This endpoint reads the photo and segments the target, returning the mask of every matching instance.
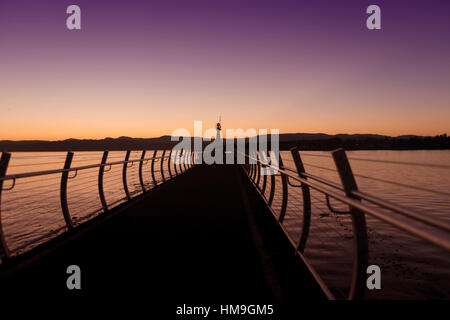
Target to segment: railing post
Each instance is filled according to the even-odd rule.
[[[163,167],[164,159],[166,151],[164,148],[161,158],[160,170],[161,174],[162,182],[165,182],[164,169]],[[169,173],[171,177],[170,168],[170,154],[169,156],[169,161],[168,159],[169,163],[168,161]]]
[[[157,185],[157,181],[155,175],[154,168],[155,158],[157,153],[157,149],[156,151],[155,149],[152,157],[151,167],[151,171],[152,179],[155,187]]]
[[[268,206],[271,207],[274,197],[275,193],[276,181],[275,175],[272,171],[274,170],[271,170],[272,174],[271,175],[271,186],[268,203]],[[271,154],[272,150],[269,155],[269,159],[271,159],[272,159]],[[270,160],[270,165],[272,165],[272,161]]]
[[[104,193],[103,183],[103,179],[105,170],[105,166],[109,152],[108,151],[104,151],[101,162],[101,166],[99,167],[98,184],[98,188],[100,200],[103,208],[103,211],[106,212],[108,211],[108,208]]]
[[[183,163],[182,162],[183,156],[185,152],[184,153],[184,149],[181,149],[180,152],[179,157],[178,161],[179,159],[179,166],[180,174],[183,173],[183,166],[182,168]]]
[[[187,169],[190,169],[191,165],[191,151],[189,151],[186,156],[186,161]]]
[[[350,212],[352,220],[352,224],[355,252],[353,266],[352,282],[349,295],[350,300],[363,298],[366,287],[366,272],[368,264],[368,242],[366,224],[364,212],[350,206]],[[352,192],[358,190],[358,188],[349,162],[344,149],[340,148],[332,152],[332,155],[342,183],[346,196],[359,201],[361,200],[353,195]]]
[[[169,153],[168,160],[168,170],[170,178],[171,179],[173,178],[172,174],[171,165],[172,149],[171,148]]]
[[[68,152],[66,158],[61,178],[60,191],[60,200],[62,212],[68,229],[72,229],[73,227],[73,222],[70,216],[67,200],[67,186],[69,174],[69,169],[70,169],[73,157],[73,152]]]
[[[267,170],[264,161],[262,166],[264,174],[263,175],[263,183],[261,191],[262,194],[265,198],[265,192],[267,184]],[[265,157],[266,162],[267,160],[267,156],[266,156]],[[260,152],[262,153],[265,151]],[[267,155],[267,152],[266,154]]]
[[[1,212],[1,197],[3,189],[3,180],[0,180],[0,260],[4,258],[4,259],[8,259],[10,255],[10,253],[5,239],[2,225]],[[0,178],[6,177],[6,173],[11,156],[11,154],[9,153],[3,152],[0,161]]]
[[[146,150],[143,150],[141,156],[140,162],[139,165],[139,179],[143,194],[144,193],[146,192],[146,191],[144,183],[142,171],[144,158],[145,158]]]
[[[175,160],[173,161],[174,163],[175,176],[179,175],[178,174],[177,167],[177,160],[178,150],[175,150],[175,154],[173,158]]]
[[[129,150],[127,150],[123,166],[122,176],[123,180],[123,186],[124,190],[127,200],[130,200],[131,198],[127,184],[127,172],[128,162],[130,157],[131,151]]]
[[[256,176],[257,174],[256,185],[259,190],[260,189],[259,186],[260,179],[261,173],[261,167],[259,154],[257,151],[256,155],[257,159],[257,167]]]
[[[310,190],[308,186],[302,183],[301,184],[302,193],[303,201],[303,220],[302,233],[297,247],[300,252],[303,253],[307,240],[309,232],[310,227],[311,215],[311,203]],[[291,149],[291,153],[296,167],[297,172],[299,177],[306,180],[308,178],[304,175],[305,169],[298,149],[299,148],[295,147]]]
[[[272,174],[271,177],[271,184],[269,196],[268,203],[269,207],[271,206],[274,198],[275,190],[276,183],[275,174]]]
[[[183,167],[185,172],[187,169],[187,164],[186,166],[187,158],[187,151],[184,151],[183,154]]]
[[[182,157],[184,153],[184,151],[185,150],[181,149],[178,155],[178,159],[179,173],[181,174],[183,172],[182,161]]]
[[[280,174],[282,182],[282,204],[278,221],[281,223],[285,220],[284,219],[286,213],[288,200],[288,187],[287,176],[280,171]],[[279,158],[279,167],[282,171],[284,168],[282,158],[280,153]]]

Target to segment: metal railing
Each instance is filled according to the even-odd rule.
[[[367,288],[366,285],[369,250],[366,220],[366,215],[371,216],[410,234],[446,251],[450,251],[450,226],[448,222],[428,216],[416,211],[393,203],[359,190],[351,166],[345,151],[341,148],[331,152],[332,158],[339,176],[341,184],[329,180],[306,172],[305,166],[298,148],[293,148],[290,152],[296,169],[284,167],[282,157],[278,153],[278,163],[273,163],[273,159],[268,154],[263,158],[272,160],[263,161],[259,154],[254,155],[244,154],[248,159],[248,164],[242,165],[249,178],[258,191],[277,220],[280,226],[300,257],[308,268],[328,298],[335,299],[333,294],[315,269],[304,256],[304,252],[310,232],[311,220],[311,189],[325,196],[326,206],[333,213],[337,215],[346,215],[351,217],[353,238],[353,267],[347,299],[359,299],[363,297]],[[302,211],[303,220],[298,239],[294,239],[284,224],[288,203],[289,187],[300,188],[303,206]],[[281,179],[281,205],[278,215],[273,208],[273,204],[276,185],[276,177]],[[349,210],[338,210],[331,205],[330,198],[347,206]],[[275,174],[262,174],[262,170],[275,170]],[[270,177],[270,190],[267,196],[268,181]],[[416,189],[421,190],[420,186]],[[328,168],[322,169],[333,170]]]
[[[103,151],[100,163],[78,166],[71,166],[74,156],[74,152],[67,152],[63,168],[59,169],[45,170],[22,173],[11,174],[7,175],[7,172],[11,157],[11,153],[3,152],[0,161],[0,261],[4,261],[15,254],[11,251],[5,238],[2,221],[2,195],[14,189],[23,179],[35,177],[39,178],[52,175],[60,175],[59,194],[60,209],[65,222],[64,226],[49,232],[39,237],[35,238],[33,242],[37,242],[42,239],[63,231],[67,231],[73,229],[75,225],[68,203],[68,181],[76,178],[80,172],[98,169],[97,188],[100,209],[95,210],[94,213],[101,214],[107,214],[117,203],[108,204],[106,200],[104,188],[105,179],[104,177],[105,173],[111,171],[112,167],[117,166],[122,166],[122,171],[121,180],[125,196],[123,200],[127,201],[131,200],[133,196],[129,190],[128,175],[128,169],[138,164],[138,173],[140,190],[132,194],[141,194],[146,192],[150,189],[145,185],[154,187],[159,184],[166,182],[178,175],[183,173],[191,168],[194,164],[194,153],[162,150],[162,156],[157,156],[158,150],[153,150],[151,157],[146,157],[148,150],[143,150],[139,159],[130,159],[131,151],[127,149],[124,160],[108,162],[109,151]],[[144,178],[144,165],[149,164],[150,161],[150,169],[151,183],[145,183]],[[158,181],[155,174],[157,172],[156,165],[160,161],[160,170],[161,180]],[[164,165],[166,165],[169,172],[169,177],[164,176]],[[17,250],[24,248],[33,244],[32,242],[21,245]],[[172,168],[175,168],[175,174],[172,173]],[[82,221],[76,221],[78,225]],[[28,197],[25,194],[23,198]],[[8,187],[5,183],[9,183]]]

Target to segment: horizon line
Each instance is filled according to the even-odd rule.
[[[426,137],[436,137],[440,136],[447,135],[447,133],[443,133],[434,135],[427,135],[407,134],[395,135],[397,136],[383,134],[373,133],[340,133],[332,134],[320,132],[290,132],[288,133],[279,133],[279,135],[295,135],[299,134],[312,135],[326,135],[331,137],[334,136],[344,135],[353,136],[363,135],[370,136],[377,136],[395,138],[408,136],[425,138]],[[16,140],[8,139],[4,139],[0,140],[0,142],[18,142],[33,141],[54,142],[58,142],[70,140],[94,140],[117,139],[123,138],[134,139],[157,139],[165,137],[172,137],[172,135],[160,135],[162,136],[148,137],[140,137],[122,136],[112,137],[108,136],[101,138],[75,138],[73,137],[61,139],[20,139]],[[258,136],[271,135],[270,133],[261,135],[238,137],[232,137],[239,139],[253,137]],[[182,137],[209,139],[211,139],[207,137],[191,136],[179,136]],[[226,137],[222,137],[223,139],[227,139]]]

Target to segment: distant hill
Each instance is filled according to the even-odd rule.
[[[82,151],[111,150],[116,150],[133,149],[131,150],[145,149],[168,148],[176,144],[176,142],[172,142],[170,136],[162,136],[157,138],[136,138],[126,137],[112,138],[108,137],[103,139],[93,140],[95,139],[70,139],[55,141],[29,140],[20,141],[0,140],[0,151]]]
[[[321,133],[289,133],[285,134],[280,134],[280,148],[285,150],[295,146],[297,146],[304,150],[331,150],[339,147],[343,147],[349,150],[354,150],[363,149],[367,150],[384,149],[395,149],[399,150],[414,149],[450,149],[450,139],[446,134],[434,137],[427,137],[412,135],[404,135],[395,137],[373,134],[340,134],[332,135]],[[133,150],[152,149],[161,149],[173,147],[177,142],[171,140],[171,136],[163,136],[155,138],[134,138],[124,136],[116,138],[109,137],[102,139],[70,139],[55,141],[31,140],[16,141],[6,140],[0,140],[0,151],[87,151],[110,150],[122,150],[129,149]]]
[[[328,135],[324,138],[323,134],[320,134],[313,138],[311,136],[307,137],[300,136],[298,139],[285,139],[280,137],[280,149],[287,150],[293,147],[298,147],[302,150],[333,150],[339,148],[343,148],[347,150],[419,150],[442,149],[450,149],[450,138],[445,134],[433,137],[410,135],[405,135],[394,137],[372,134],[354,134],[350,135],[346,134]]]
[[[309,140],[324,140],[328,139],[337,138],[345,140],[350,139],[356,139],[358,140],[371,138],[375,139],[379,139],[390,138],[389,136],[386,136],[374,134],[340,134],[332,135],[321,133],[291,133],[287,134],[280,134],[280,142],[283,141]]]

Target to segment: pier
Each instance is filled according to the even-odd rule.
[[[282,157],[275,163],[262,153],[245,154],[246,164],[196,164],[196,153],[167,150],[142,151],[139,157],[131,158],[131,151],[126,151],[124,160],[108,161],[108,151],[104,152],[100,163],[77,166],[72,165],[74,153],[68,152],[62,169],[6,174],[11,154],[2,153],[0,172],[0,185],[3,195],[12,190],[23,180],[35,177],[54,175],[58,177],[61,212],[65,222],[61,229],[53,230],[54,236],[36,238],[36,244],[28,249],[26,244],[10,249],[4,230],[0,229],[1,244],[0,293],[9,295],[41,292],[42,288],[54,293],[77,294],[66,287],[68,265],[78,265],[82,271],[82,287],[79,294],[117,296],[125,293],[132,296],[147,290],[160,301],[171,301],[178,304],[198,302],[207,303],[281,302],[305,300],[345,299],[362,299],[367,291],[366,283],[370,249],[369,244],[366,217],[374,217],[435,247],[445,253],[450,250],[449,225],[359,190],[345,151],[340,149],[330,153],[342,184],[306,172],[300,151],[293,149],[289,152],[292,158]],[[311,227],[315,222],[311,205],[311,192],[320,192],[330,213],[351,217],[351,245],[348,249],[351,263],[345,271],[349,275],[348,288],[341,296],[337,296],[338,291],[330,288],[304,253],[311,235]],[[94,170],[99,209],[82,219],[74,219],[69,202],[68,184],[85,170]],[[124,190],[123,199],[111,205],[105,194],[105,175],[115,166],[121,170],[119,184]],[[296,218],[288,212],[288,205],[295,197],[299,197]],[[131,191],[130,178],[132,166],[136,169],[137,187]]]
[[[246,178],[237,166],[214,166],[200,165],[146,195],[142,196],[114,212],[106,219],[100,219],[52,251],[9,278],[10,284],[8,291],[22,292],[44,287],[57,291],[67,291],[65,283],[65,268],[72,263],[79,265],[83,273],[83,291],[90,293],[119,295],[125,292],[132,294],[139,288],[157,293],[161,300],[217,302],[230,300],[237,301],[273,301],[282,297],[291,298],[325,298],[306,270],[294,256],[288,254],[293,252],[276,228],[275,222],[252,191]],[[258,209],[259,216],[254,215]]]

